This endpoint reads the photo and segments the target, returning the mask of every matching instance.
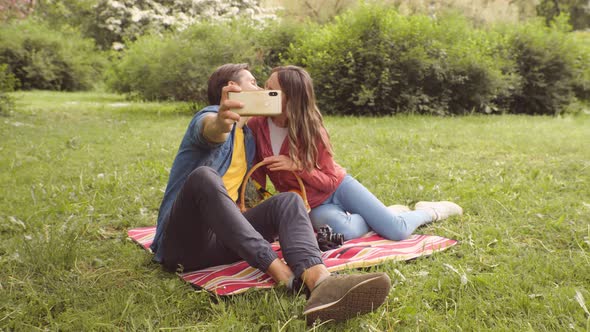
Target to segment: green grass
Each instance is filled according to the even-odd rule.
[[[418,229],[422,232],[458,239],[460,244],[444,252],[413,261],[390,263],[372,269],[389,273],[395,285],[385,305],[376,312],[339,324],[325,324],[316,331],[439,330],[443,331],[502,330],[529,331],[590,330],[590,318],[581,304],[590,309],[590,116],[582,115],[575,117],[475,116],[448,118],[405,116],[381,118],[326,118],[338,162],[387,204],[404,203],[412,204],[420,200],[452,200],[463,206],[466,215]],[[306,328],[300,314],[306,299],[289,295],[282,289],[255,291],[229,298],[217,299],[196,291],[173,274],[165,272],[125,236],[128,228],[154,224],[171,163],[190,117],[189,105],[127,102],[122,96],[94,93],[29,92],[12,94],[17,100],[16,111],[0,121],[0,330],[99,330],[300,331]]]

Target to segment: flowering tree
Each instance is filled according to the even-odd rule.
[[[103,45],[111,45],[115,48],[123,47],[123,41],[132,40],[149,31],[161,32],[165,30],[183,30],[187,27],[199,21],[223,22],[238,17],[247,17],[253,20],[262,21],[275,17],[273,11],[260,7],[260,0],[158,0],[100,0],[95,7],[98,42]]]
[[[24,18],[32,12],[35,5],[36,0],[0,0],[0,21],[6,20],[15,17],[20,18]]]

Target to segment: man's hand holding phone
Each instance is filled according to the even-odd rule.
[[[241,117],[236,111],[242,108],[244,105],[242,102],[234,100],[229,99],[228,96],[229,92],[236,93],[240,93],[242,89],[237,85],[228,85],[222,88],[222,95],[217,117],[217,123],[224,133],[230,132],[234,123],[238,122]]]
[[[237,85],[230,84],[222,88],[221,100],[220,101],[220,106],[217,113],[210,113],[205,117],[203,127],[203,135],[209,142],[216,143],[224,142],[231,131],[235,123],[239,121],[241,117],[234,111],[243,107],[243,103],[233,100],[228,100],[228,92],[240,92],[241,88]]]
[[[228,91],[228,99],[232,101],[241,102],[243,107],[234,111],[242,116],[276,116],[281,114],[282,110],[281,105],[282,103],[281,90],[253,90],[251,91],[244,91],[240,92]]]

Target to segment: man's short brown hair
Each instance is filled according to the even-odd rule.
[[[221,100],[222,88],[227,85],[229,81],[233,81],[238,82],[240,78],[239,71],[245,70],[249,70],[248,64],[243,63],[241,64],[226,64],[221,66],[217,68],[213,74],[209,77],[208,84],[208,100],[210,105],[219,105]]]

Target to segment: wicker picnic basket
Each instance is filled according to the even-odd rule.
[[[248,209],[245,203],[245,193],[248,181],[252,175],[257,169],[266,164],[266,163],[262,161],[253,166],[250,170],[246,175],[244,179],[241,187],[240,196],[239,200],[238,205],[241,211],[244,212]],[[299,190],[289,190],[298,194],[302,197],[307,211],[309,212],[311,209],[307,199],[306,190],[302,180],[295,172],[292,172],[296,179],[299,185]]]

